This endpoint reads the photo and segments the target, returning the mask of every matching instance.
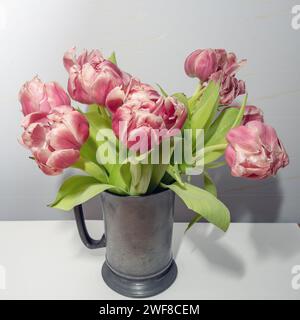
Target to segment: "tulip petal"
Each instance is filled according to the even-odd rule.
[[[51,130],[47,135],[47,140],[49,144],[54,150],[73,149],[79,150],[81,145],[80,144],[76,139],[70,130],[65,126],[58,126],[58,127]]]
[[[74,164],[78,160],[80,156],[80,152],[78,150],[68,149],[66,150],[59,150],[52,152],[47,161],[46,164],[49,167],[61,169],[64,169],[69,167]]]

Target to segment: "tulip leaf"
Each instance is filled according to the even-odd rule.
[[[82,146],[80,150],[80,156],[85,159],[92,162],[97,163],[96,156],[97,145],[95,141],[95,140],[90,137],[89,137],[85,143]]]
[[[104,191],[113,188],[113,186],[106,184],[102,184],[96,179],[92,177],[88,176],[77,176],[77,175],[69,178],[64,181],[59,190],[56,198],[52,204],[50,204],[51,207],[67,211],[71,210],[72,208],[89,200]]]
[[[157,83],[156,84],[160,91],[163,96],[166,97],[168,96],[167,92]]]
[[[248,95],[246,94],[244,97],[242,104],[239,110],[239,112],[232,126],[232,128],[234,128],[240,125],[241,122],[243,118],[245,110],[246,102],[247,104],[247,99]]]
[[[204,163],[205,165],[216,160],[223,155],[225,150],[227,146],[227,142],[223,144],[214,145],[210,146],[206,146],[204,149]]]
[[[226,140],[226,136],[229,130],[237,126],[241,123],[244,113],[246,103],[247,99],[247,94],[244,98],[242,105],[239,109],[234,107],[228,107],[223,110],[208,130],[205,136],[205,150],[208,147],[213,149],[211,153],[206,152],[205,159],[205,165],[216,160],[223,155],[226,148],[227,141]],[[215,149],[215,145],[221,145],[224,144],[224,148],[217,151]]]
[[[106,141],[97,141],[97,137],[99,130],[104,129],[111,129],[111,125],[109,120],[104,117],[100,114],[98,105],[90,105],[95,107],[95,111],[90,111],[84,114],[87,119],[89,123],[89,138],[81,148],[80,153],[81,157],[85,159],[93,162],[98,163],[96,158],[97,150],[100,145]],[[108,170],[111,168],[108,164],[103,166]]]
[[[108,59],[109,61],[116,65],[117,65],[117,61],[115,52],[112,52],[112,53]]]
[[[205,128],[210,121],[214,116],[217,110],[219,103],[219,85],[211,80],[208,85],[203,92],[200,99],[196,101],[192,109],[191,126],[192,129],[201,129]]]
[[[96,112],[100,114],[99,109],[99,105],[97,104],[90,104],[92,105],[88,105],[88,108],[86,113],[89,113]]]
[[[205,172],[203,173],[204,183],[204,189],[209,192],[216,197],[217,197],[217,190],[216,186],[213,181],[212,179],[207,172]]]
[[[112,169],[109,176],[109,184],[114,186],[118,188],[117,189],[112,191],[120,194],[129,194],[129,192],[131,181],[130,167],[130,163],[126,163],[124,164],[116,164],[112,165]]]
[[[186,233],[194,224],[195,223],[196,223],[202,219],[204,217],[200,216],[202,215],[196,214],[189,223],[185,231]]]
[[[130,192],[131,195],[138,195],[145,194],[148,190],[151,179],[152,173],[152,165],[150,164],[145,164],[139,163],[135,164],[131,163],[130,166],[131,179]]]
[[[205,168],[209,169],[213,169],[221,167],[227,164],[226,163],[225,161],[219,161],[221,162],[216,162],[210,163],[205,166]]]
[[[225,108],[219,115],[208,130],[206,131],[205,138],[205,146],[213,146],[211,145],[226,143],[226,136],[228,132],[232,127],[237,117],[238,117],[239,111],[237,108]]]
[[[102,165],[97,164],[94,162],[86,160],[82,158],[81,158],[73,165],[71,166],[74,168],[79,169],[85,172],[98,180],[102,183],[108,183],[108,178],[107,173],[105,169]]]
[[[147,193],[151,193],[156,189],[163,178],[169,165],[170,164],[153,164],[152,167],[152,173],[150,181],[148,191],[147,189]]]
[[[168,174],[176,181],[177,181],[180,186],[184,187],[184,183],[181,178],[180,172],[177,164],[173,164],[175,165],[169,165],[167,171]]]
[[[202,189],[187,183],[185,183],[183,188],[178,182],[176,182],[170,185],[161,184],[163,188],[167,188],[173,191],[181,198],[188,208],[200,215],[208,221],[215,225],[222,230],[225,231],[228,229],[230,222],[230,213],[228,209],[224,204],[208,191]]]
[[[185,105],[185,106],[188,110],[188,99],[184,93],[176,93],[172,95],[174,97],[180,102]]]

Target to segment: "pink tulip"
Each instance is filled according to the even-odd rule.
[[[64,65],[69,74],[68,89],[70,96],[77,101],[88,104],[96,103],[104,106],[106,102],[107,97],[111,91],[117,87],[123,88],[124,86],[128,85],[129,79],[129,75],[121,71],[116,65],[109,61],[104,59],[99,50],[93,50],[90,52],[84,51],[77,59],[75,53],[75,48],[73,48],[64,54]]]
[[[236,79],[235,74],[239,68],[245,64],[246,60],[237,61],[236,55],[232,52],[228,53],[223,49],[198,49],[190,54],[185,61],[185,71],[188,76],[193,77],[198,77],[204,87],[207,86],[210,80],[221,83],[220,96],[220,103],[224,105],[228,105],[238,96],[245,93],[245,85],[244,81]]]
[[[288,165],[289,159],[287,154],[275,131],[271,126],[267,125],[260,121],[251,121],[246,124],[230,130],[227,136],[228,145],[225,154],[225,158],[231,170],[232,175],[238,177],[243,177],[251,179],[263,179],[275,175],[280,168]]]
[[[113,116],[112,127],[114,132],[119,139],[132,150],[137,151],[139,150],[142,153],[150,149],[155,145],[159,144],[163,139],[177,134],[180,129],[182,128],[187,116],[187,111],[184,105],[172,97],[163,98],[162,97],[155,102],[150,100],[141,101],[136,99],[132,100],[129,100],[119,107]]]
[[[263,111],[259,108],[255,106],[251,105],[246,105],[245,108],[244,115],[242,120],[241,125],[244,125],[251,121],[257,121],[264,122]],[[231,106],[224,109],[225,110],[228,108],[235,108],[240,109],[240,106]]]
[[[32,80],[25,83],[22,87],[19,93],[19,99],[21,103],[22,107],[22,111],[25,116],[31,113],[36,112],[48,112],[52,109],[58,106],[63,105],[70,105],[70,99],[64,90],[56,82],[44,83],[36,76]]]
[[[22,124],[24,132],[21,138],[21,143],[31,151],[38,165],[43,172],[48,175],[56,175],[61,173],[65,168],[69,167],[79,159],[80,155],[80,149],[87,139],[89,135],[89,125],[85,117],[70,106],[61,106],[52,109],[49,113],[41,112],[35,112],[27,115],[23,120]]]
[[[106,107],[113,113],[125,102],[131,100],[147,101],[148,100],[156,102],[161,96],[153,87],[147,84],[141,82],[135,78],[131,78],[129,85],[123,89],[117,87],[111,91],[107,97],[106,102]]]
[[[217,71],[218,66],[217,61],[218,63],[216,51],[212,49],[198,49],[190,54],[186,59],[184,67],[187,75],[191,77],[195,77],[199,78],[201,82],[207,81],[212,74]]]
[[[244,125],[251,121],[257,121],[264,122],[264,119],[262,110],[255,106],[249,105],[245,107],[245,110],[243,118],[242,125]]]
[[[231,52],[226,54],[226,58],[223,64],[219,66],[219,69],[223,71],[225,74],[230,76],[235,75],[235,74],[240,68],[246,64],[246,59],[244,59],[238,62],[237,59],[236,55],[233,53]]]
[[[227,105],[231,104],[234,99],[238,96],[243,94],[246,92],[245,88],[245,84],[243,80],[238,80],[235,76],[231,75],[228,75],[221,71],[219,71],[211,75],[210,81],[211,80],[212,80],[216,82],[220,82],[221,85],[219,95],[220,93],[220,103],[223,105]]]

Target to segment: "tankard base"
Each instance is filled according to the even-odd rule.
[[[169,267],[161,273],[154,276],[150,278],[145,278],[131,279],[123,277],[117,274],[110,269],[105,261],[102,267],[102,276],[105,282],[111,289],[120,294],[128,297],[139,298],[144,298],[148,297],[153,296],[162,292],[171,286],[171,284],[175,281],[177,274],[177,268],[176,264],[173,259]]]

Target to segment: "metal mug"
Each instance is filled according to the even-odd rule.
[[[172,256],[172,236],[174,217],[174,193],[168,189],[157,193],[141,196],[121,196],[106,192],[101,193],[101,205],[104,219],[105,233],[99,241],[91,238],[87,230],[81,205],[74,207],[74,213],[78,229],[82,242],[90,249],[106,247],[106,259],[102,267],[102,276],[107,285],[116,292],[129,297],[147,297],[155,295],[165,290],[175,281],[177,274],[177,267]]]

